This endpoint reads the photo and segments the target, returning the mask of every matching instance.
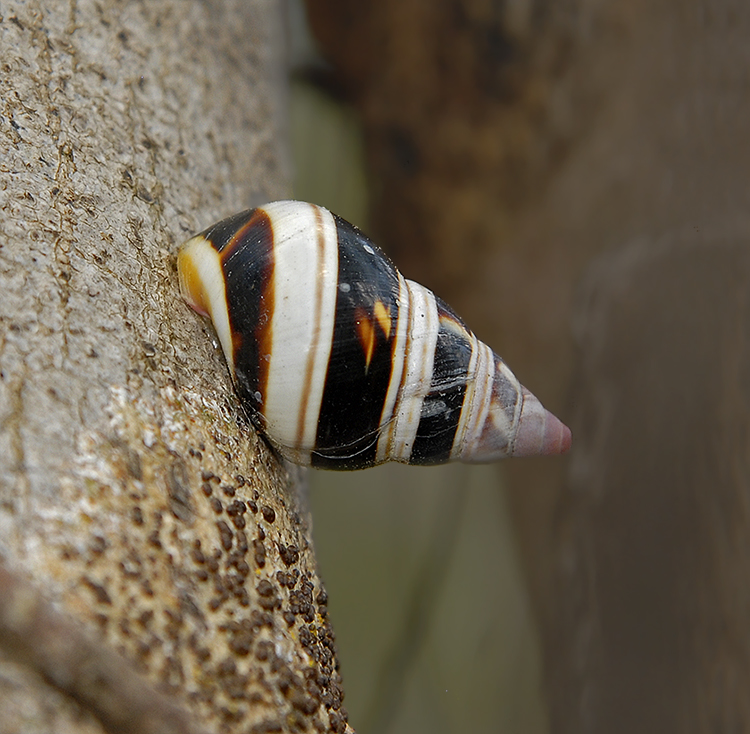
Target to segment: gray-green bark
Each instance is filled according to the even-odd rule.
[[[180,241],[219,217],[286,192],[282,134],[280,7],[264,2],[19,2],[0,6],[0,551],[11,589],[35,589],[97,646],[118,651],[150,681],[169,691],[194,721],[214,730],[288,731],[300,726],[346,731],[324,592],[316,576],[307,511],[299,491],[300,482],[247,427],[210,329],[180,301],[173,258]],[[83,731],[82,711],[95,711],[111,730],[128,730],[128,720],[116,725],[83,695],[80,706],[29,675],[29,664],[66,694],[75,693],[73,682],[56,676],[27,653],[10,643],[14,629],[1,609],[4,661],[0,678],[1,731]],[[127,694],[129,679],[107,695]],[[87,732],[99,725],[87,718]]]

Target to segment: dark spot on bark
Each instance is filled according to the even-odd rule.
[[[251,730],[251,734],[270,734],[282,731],[282,725],[277,719],[268,719],[254,725]]]
[[[96,602],[102,604],[111,605],[112,601],[110,596],[106,589],[101,584],[94,582],[90,577],[84,577],[82,580],[85,586],[93,592]]]
[[[144,629],[148,629],[153,619],[154,615],[153,610],[144,610],[138,617],[138,622]]]
[[[189,486],[185,464],[181,459],[177,459],[172,464],[167,473],[167,486],[170,509],[175,518],[187,524],[191,524],[193,517],[193,511],[190,497]]]
[[[264,505],[261,509],[262,514],[265,520],[270,524],[274,523],[276,518],[276,514],[274,510],[270,506]]]
[[[319,704],[310,696],[300,690],[294,690],[289,698],[292,707],[305,714],[310,715],[316,711]]]
[[[299,550],[295,545],[285,546],[279,542],[279,552],[282,562],[287,566],[295,565],[299,559]]]
[[[346,720],[338,711],[332,710],[329,713],[329,720],[332,730],[338,734],[342,734],[346,729]]]
[[[245,503],[240,500],[235,500],[229,504],[227,508],[227,514],[231,516],[240,515],[244,514],[246,512],[246,508]]]
[[[287,665],[282,663],[279,667],[278,673],[277,686],[285,697],[289,696],[294,690],[301,687],[301,681],[292,671]]]
[[[238,551],[244,554],[247,553],[248,549],[249,549],[247,537],[244,531],[240,531],[236,533],[236,537],[237,547]]]
[[[289,572],[277,571],[276,576],[277,582],[283,587],[290,589],[294,588],[299,577],[299,569],[293,569]]]
[[[141,456],[138,452],[132,449],[126,449],[126,468],[131,477],[137,481],[141,481],[143,477],[142,470]]]
[[[264,545],[262,541],[258,540],[253,540],[254,559],[255,563],[258,568],[264,568],[266,561],[266,550]]]
[[[142,526],[144,523],[144,518],[143,513],[141,507],[136,505],[136,506],[132,508],[131,515],[133,521],[136,526]]]
[[[196,658],[200,663],[204,663],[211,659],[211,650],[207,647],[196,647],[194,651]]]
[[[269,614],[256,609],[251,614],[252,621],[254,626],[258,628],[264,627],[273,628],[273,617]]]
[[[290,611],[295,614],[302,616],[305,621],[309,623],[313,621],[315,610],[312,601],[312,594],[313,586],[309,581],[303,580],[300,585],[299,589],[291,591],[289,597]]]
[[[264,640],[260,641],[256,647],[255,654],[255,658],[260,661],[264,661],[270,658],[274,655],[274,646],[270,641]]]
[[[233,535],[231,530],[226,522],[221,520],[216,523],[219,532],[221,545],[225,551],[229,551],[231,549],[233,540]]]
[[[262,579],[258,584],[256,588],[259,595],[266,597],[274,595],[276,593],[276,589],[270,581],[266,579]]]
[[[215,554],[211,557],[207,559],[206,564],[210,572],[214,574],[218,571],[219,567],[219,559],[221,556],[221,550],[216,549]]]
[[[196,540],[195,544],[192,551],[192,558],[195,563],[201,565],[205,563],[206,559],[204,554],[200,546],[200,541]]]
[[[229,625],[229,638],[228,645],[231,651],[239,656],[247,656],[252,648],[252,646],[256,632],[249,620],[245,619],[240,622],[236,622]]]
[[[91,553],[97,555],[101,555],[107,547],[107,543],[105,539],[101,536],[94,536],[91,543],[90,547]]]

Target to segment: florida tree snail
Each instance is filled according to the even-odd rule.
[[[391,460],[411,464],[434,464],[450,461],[487,462],[506,457],[564,453],[570,448],[571,432],[520,384],[504,362],[466,327],[460,318],[428,289],[403,277],[381,250],[354,226],[320,206],[296,201],[279,201],[223,219],[186,242],[177,256],[181,295],[196,311],[211,318],[238,391],[253,420],[282,455],[295,463],[331,469],[362,469]]]

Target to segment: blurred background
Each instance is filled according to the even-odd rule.
[[[464,730],[542,733],[548,731],[540,684],[539,651],[515,549],[500,472],[496,466],[455,465],[425,468],[389,464],[361,473],[309,472],[316,550],[326,588],[342,666],[350,721],[359,732],[459,732]],[[354,110],[326,81],[331,74],[312,37],[302,0],[289,4],[294,74],[290,99],[295,198],[321,203],[369,232],[369,195],[362,126]]]
[[[322,204],[365,229],[406,274],[447,300],[547,406],[573,428],[574,446],[567,458],[516,460],[495,466],[420,468],[389,466],[358,473],[311,473],[316,546],[337,636],[351,725],[364,734],[408,732],[737,732],[750,730],[750,525],[748,400],[750,104],[750,7],[738,0],[680,1],[506,0],[289,0],[292,81],[291,104],[296,197]]]

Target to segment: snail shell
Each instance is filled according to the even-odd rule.
[[[570,448],[571,432],[520,384],[504,362],[466,327],[460,318],[428,289],[403,277],[381,250],[357,228],[320,206],[296,201],[279,201],[223,219],[183,244],[177,260],[182,296],[196,311],[211,318],[237,388],[254,421],[283,456],[296,463],[332,469],[361,469],[392,460],[412,464],[435,464],[449,461],[486,462],[506,457],[564,453]]]

